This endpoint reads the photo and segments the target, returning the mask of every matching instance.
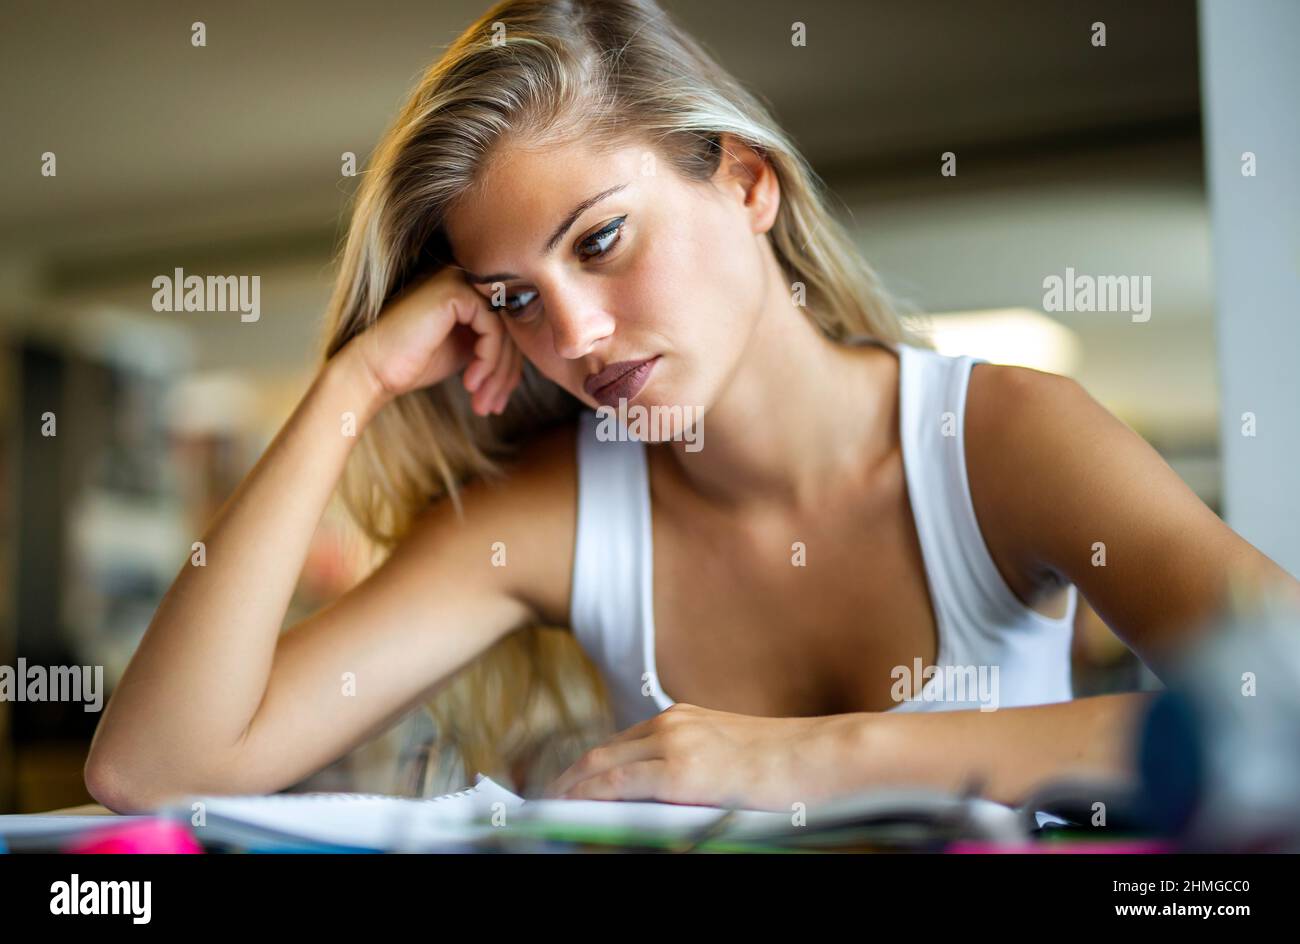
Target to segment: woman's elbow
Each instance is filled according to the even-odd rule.
[[[92,752],[85,764],[83,773],[86,789],[94,800],[114,813],[138,812],[150,808],[149,802],[136,790],[129,787],[119,768],[115,765],[97,757]]]
[[[194,792],[179,788],[158,777],[142,776],[138,765],[131,765],[110,757],[101,756],[92,749],[84,766],[83,773],[86,788],[95,801],[115,813],[126,814],[152,812],[167,803]]]

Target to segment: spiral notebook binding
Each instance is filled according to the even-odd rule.
[[[436,803],[449,800],[465,799],[479,793],[481,784],[475,784],[474,786],[452,793],[436,797],[424,798],[415,798],[382,794],[317,791],[302,793],[281,793],[259,798],[264,800],[295,801],[301,802],[306,799],[325,802],[348,802],[378,800],[401,800],[419,803]]]

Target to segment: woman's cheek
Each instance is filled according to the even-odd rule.
[[[711,289],[708,283],[708,267],[693,239],[686,233],[669,233],[666,237],[638,247],[638,253],[627,273],[625,305],[620,306],[620,322],[634,322],[643,327],[673,336],[699,322],[697,312],[707,309]]]
[[[511,336],[516,346],[533,368],[545,378],[572,392],[572,367],[556,355],[551,341],[549,329],[543,328],[532,332],[512,331]]]

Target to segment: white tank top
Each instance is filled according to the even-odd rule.
[[[1052,619],[1024,605],[1005,583],[988,550],[976,520],[966,474],[964,442],[965,399],[973,358],[947,356],[905,344],[886,344],[900,357],[899,396],[901,448],[912,512],[922,552],[938,637],[937,672],[916,674],[914,664],[894,678],[904,698],[892,711],[1009,707],[1071,700],[1070,644],[1078,591],[1070,585],[1066,614]],[[580,416],[577,443],[578,489],[577,530],[571,593],[571,622],[576,638],[604,676],[619,729],[651,717],[674,702],[661,688],[656,667],[650,491],[644,443],[630,440],[597,440],[597,413],[585,410]]]

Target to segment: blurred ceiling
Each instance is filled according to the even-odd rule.
[[[351,181],[339,181],[339,154],[353,150],[363,161],[407,91],[444,44],[486,7],[482,0],[384,0],[380,2],[113,2],[6,0],[0,32],[0,101],[6,144],[0,154],[0,248],[68,257],[125,253],[185,241],[334,233]],[[932,179],[938,151],[955,150],[993,160],[1008,152],[1114,145],[1136,137],[1173,136],[1194,141],[1199,121],[1194,0],[1093,0],[1086,4],[1032,0],[857,0],[666,0],[665,5],[736,74],[764,97],[828,180],[874,174],[883,180],[923,168]],[[58,178],[39,176],[40,154],[58,154]],[[190,24],[206,23],[207,48],[190,46]],[[1088,42],[1095,20],[1107,23],[1106,48]],[[791,46],[791,27],[796,20],[806,25],[807,47]]]
[[[1076,271],[1151,274],[1159,312],[1148,324],[1088,315],[1056,315],[1081,337],[1085,354],[1078,376],[1105,403],[1151,435],[1212,438],[1217,408],[1208,222],[1202,168],[1195,1],[1191,0],[855,0],[662,0],[742,82],[761,95],[834,190],[865,253],[895,291],[929,311],[1040,305],[1043,274]],[[6,0],[0,15],[0,105],[5,133],[0,155],[0,313],[34,331],[57,323],[62,308],[114,306],[147,318],[151,276],[179,265],[190,271],[262,272],[264,312],[255,337],[217,317],[185,321],[201,367],[255,370],[269,377],[311,365],[331,279],[329,261],[339,242],[357,178],[340,178],[340,154],[354,151],[362,165],[405,96],[443,46],[487,8],[483,0],[196,2]],[[58,154],[58,177],[42,178],[38,168],[44,151]],[[959,154],[958,177],[938,174],[941,152]],[[190,26],[206,23],[207,47],[191,47]],[[1092,46],[1092,23],[1106,23],[1106,47]],[[790,44],[793,23],[805,23],[807,46]]]

